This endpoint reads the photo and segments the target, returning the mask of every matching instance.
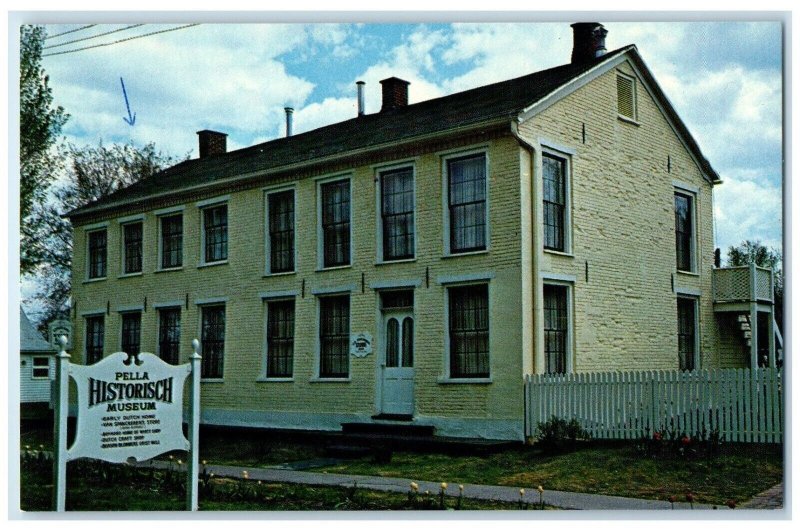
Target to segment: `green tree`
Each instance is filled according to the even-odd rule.
[[[760,267],[768,268],[774,270],[774,287],[775,317],[780,330],[784,330],[783,323],[784,281],[782,269],[782,255],[780,251],[768,248],[759,241],[746,240],[737,246],[729,246],[727,253],[727,265],[731,267],[746,266],[752,263]]]
[[[48,190],[58,170],[58,159],[51,154],[68,116],[61,106],[53,106],[53,98],[48,77],[40,64],[45,33],[43,26],[21,25],[20,56],[20,226],[21,231],[20,266],[22,274],[31,272],[38,265],[42,263],[41,226],[33,211],[45,202]]]
[[[71,290],[71,261],[73,253],[72,224],[62,215],[150,176],[162,169],[177,162],[175,158],[157,151],[153,143],[138,147],[131,143],[106,146],[101,143],[97,146],[76,147],[70,144],[65,154],[65,183],[53,189],[54,204],[37,209],[34,216],[41,225],[47,228],[47,235],[43,240],[41,263],[37,271],[36,277],[39,287],[35,299],[44,309],[43,323],[62,316],[68,311],[70,304],[69,297]]]

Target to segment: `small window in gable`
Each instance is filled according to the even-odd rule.
[[[633,120],[637,120],[636,95],[636,84],[634,78],[618,73],[617,78],[617,94],[618,112],[621,117],[627,118]]]

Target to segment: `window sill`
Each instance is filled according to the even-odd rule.
[[[153,272],[155,273],[163,273],[176,271],[180,271],[184,269],[183,266],[175,266],[177,267],[164,268],[158,269]]]
[[[374,265],[379,266],[399,264],[406,263],[413,263],[417,261],[416,257],[412,258],[402,259],[395,260],[376,261]]]
[[[204,383],[220,384],[224,383],[224,378],[201,378],[201,384]]]
[[[222,265],[226,265],[228,264],[228,260],[222,260],[224,261],[220,261],[212,262],[202,263],[197,266],[198,269]]]
[[[268,272],[262,275],[263,278],[272,277],[288,276],[292,275],[296,275],[298,273],[295,271],[288,271],[284,272],[272,273]]]
[[[258,383],[270,383],[277,382],[275,383],[286,382],[293,382],[295,381],[293,377],[260,377],[255,381]]]
[[[444,254],[441,259],[448,259],[457,258],[461,257],[468,256],[482,255],[489,254],[489,249],[483,249],[485,250],[471,251],[459,253],[454,253]]]
[[[135,272],[133,273],[128,273],[120,275],[117,278],[119,279],[135,277],[139,277],[143,276],[143,272]]]
[[[543,252],[557,256],[561,256],[570,258],[574,258],[575,256],[572,252],[564,251],[560,251],[544,248]]]
[[[351,263],[347,265],[335,266],[319,268],[314,272],[322,272],[339,270],[348,269],[353,267]]]
[[[681,275],[696,277],[700,277],[700,274],[697,272],[691,271],[677,270],[677,273]]]
[[[447,385],[452,384],[480,384],[484,385],[493,383],[492,377],[482,377],[480,378],[440,378],[437,380],[437,384]]]
[[[85,284],[103,281],[107,280],[107,277],[99,277],[97,278],[93,278],[87,279],[83,281],[83,284]]]
[[[314,377],[309,380],[310,383],[347,383],[351,382],[351,378],[349,377],[344,378],[322,377]]]
[[[618,114],[618,119],[621,121],[637,126],[642,126],[640,122],[632,118],[622,115]]]

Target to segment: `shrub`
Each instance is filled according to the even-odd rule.
[[[589,438],[588,432],[581,427],[578,421],[574,418],[568,421],[565,419],[553,416],[550,420],[537,424],[537,443],[544,452],[551,453],[557,453],[575,450],[577,441],[580,439],[584,440]]]

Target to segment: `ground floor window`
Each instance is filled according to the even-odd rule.
[[[678,298],[677,304],[678,314],[678,341],[679,369],[683,371],[691,371],[695,369],[696,341],[696,300],[691,298]]]
[[[461,286],[448,288],[449,338],[449,369],[451,378],[486,378],[490,377],[489,358],[489,319],[488,284]]]
[[[225,306],[203,306],[201,312],[202,312],[201,323],[201,354],[202,358],[201,367],[201,378],[223,378],[223,373],[225,330]]]
[[[350,299],[349,295],[322,297],[319,301],[319,337],[320,359],[319,376],[323,378],[345,378],[349,376],[349,328]]]
[[[293,354],[294,338],[295,300],[281,300],[267,302],[267,362],[266,377],[271,378],[288,378],[293,376]]]
[[[122,327],[121,350],[129,355],[138,355],[140,352],[141,317],[139,312],[122,313]]]
[[[103,356],[104,342],[104,316],[98,315],[86,318],[85,364],[89,365],[93,364],[101,360]]]
[[[557,285],[545,284],[543,288],[544,302],[544,328],[545,370],[546,374],[563,374],[567,372],[567,361],[569,349],[568,287],[564,285]]]
[[[166,362],[175,365],[179,364],[181,311],[180,308],[166,308],[159,311],[159,341],[158,350],[160,358]]]
[[[33,363],[32,378],[37,379],[49,379],[49,357],[33,357]]]

